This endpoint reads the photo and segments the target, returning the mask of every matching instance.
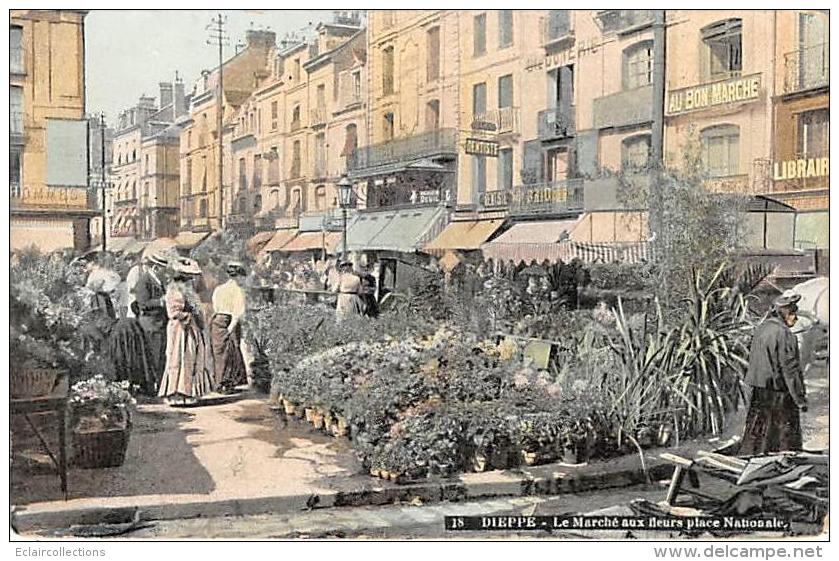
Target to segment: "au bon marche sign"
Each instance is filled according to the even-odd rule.
[[[735,78],[718,82],[679,89],[668,92],[666,110],[668,116],[678,115],[733,103],[740,103],[756,100],[761,94],[761,74],[754,74],[749,76]]]

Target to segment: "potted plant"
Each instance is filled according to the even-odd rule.
[[[53,389],[61,371],[57,366],[57,355],[49,344],[37,341],[29,335],[20,334],[16,337],[11,337],[10,344],[10,357],[14,366],[10,368],[10,397],[15,398],[30,398],[39,397],[49,394]]]
[[[73,459],[76,466],[87,469],[120,466],[124,461],[131,428],[131,416],[133,407],[136,403],[130,392],[130,383],[126,381],[120,382],[107,381],[102,374],[73,384],[70,395],[70,405],[73,447]]]

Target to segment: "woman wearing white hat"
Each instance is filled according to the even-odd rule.
[[[194,404],[198,398],[212,391],[212,376],[210,368],[210,353],[204,335],[204,325],[199,297],[192,285],[201,272],[196,262],[190,259],[181,258],[169,263],[174,274],[165,294],[166,311],[168,316],[165,369],[160,385],[158,395],[167,398],[169,405],[181,405]]]

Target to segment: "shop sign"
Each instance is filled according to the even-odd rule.
[[[473,138],[467,138],[465,142],[465,154],[493,157],[497,157],[499,150],[499,143],[494,141],[485,140]]]
[[[726,104],[753,101],[759,97],[761,89],[761,74],[755,74],[749,76],[677,90],[669,92],[667,99],[667,115],[672,116],[706,109]]]
[[[25,204],[49,206],[81,207],[83,208],[87,206],[87,190],[83,188],[51,187],[28,187],[24,188],[22,195],[22,202]]]
[[[774,162],[773,171],[773,179],[777,181],[800,179],[804,179],[829,176],[829,157],[818,158],[800,159]]]
[[[475,130],[489,132],[496,132],[497,128],[496,124],[492,122],[487,120],[475,119],[471,124],[472,130]]]

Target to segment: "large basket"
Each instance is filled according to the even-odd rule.
[[[59,370],[50,368],[12,368],[10,371],[10,396],[17,399],[26,398],[32,398],[45,396],[51,393],[54,387],[60,372]]]
[[[77,467],[85,469],[94,469],[120,466],[124,463],[130,432],[130,425],[123,428],[86,432],[73,432],[73,464]]]

